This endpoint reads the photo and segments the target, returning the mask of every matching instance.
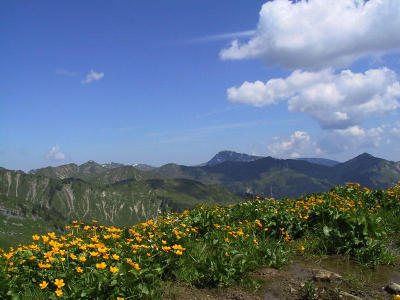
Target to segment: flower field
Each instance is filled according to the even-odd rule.
[[[307,255],[338,254],[347,255],[361,264],[371,266],[395,262],[400,242],[400,184],[386,190],[371,190],[356,183],[349,183],[345,186],[337,186],[323,194],[309,194],[296,199],[263,199],[259,197],[224,207],[212,207],[200,206],[182,213],[167,213],[156,220],[152,220],[129,227],[120,228],[103,226],[93,219],[89,225],[76,221],[66,228],[67,233],[61,237],[51,232],[46,235],[34,235],[32,243],[0,251],[0,299],[162,299],[161,282],[166,281],[178,281],[199,287],[209,287],[226,286],[239,281],[258,266],[282,267],[293,254]]]

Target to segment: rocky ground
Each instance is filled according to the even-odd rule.
[[[393,294],[400,294],[400,272],[400,265],[392,266],[380,266],[375,269],[360,267],[354,262],[340,256],[330,256],[322,258],[307,258],[299,256],[292,259],[290,263],[280,270],[271,268],[260,268],[250,276],[260,284],[258,289],[238,286],[216,289],[199,289],[178,284],[168,284],[164,286],[164,299],[196,299],[200,300],[216,299],[220,300],[225,299],[245,300],[254,299],[264,300],[289,299],[394,299]]]

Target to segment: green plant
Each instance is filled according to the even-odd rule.
[[[300,292],[302,295],[302,299],[309,300],[317,299],[317,295],[315,287],[312,281],[310,280],[309,280],[305,282],[303,287],[301,287]]]

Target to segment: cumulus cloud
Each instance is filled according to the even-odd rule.
[[[222,59],[262,58],[270,65],[277,65],[291,69],[322,69],[328,67],[347,67],[357,59],[371,55],[377,56],[398,51],[400,47],[400,17],[400,1],[396,0],[338,0],[331,1],[323,0],[303,0],[293,2],[288,0],[275,0],[264,3],[259,14],[259,21],[255,35],[244,43],[234,40],[228,48],[223,49],[219,54]]]
[[[264,83],[260,81],[252,82],[245,82],[239,87],[232,87],[227,90],[227,97],[229,101],[243,103],[259,107],[278,103],[280,101],[288,100],[288,109],[292,112],[305,112],[315,119],[323,129],[342,129],[359,124],[371,115],[382,115],[396,111],[400,106],[398,99],[400,95],[400,85],[395,72],[387,68],[371,69],[363,73],[354,73],[349,70],[344,70],[337,74],[331,69],[327,69],[317,72],[309,72],[297,70],[286,78],[271,79]]]
[[[304,131],[296,131],[291,135],[289,140],[277,141],[268,146],[267,148],[270,153],[275,156],[288,156],[293,158],[297,158],[306,153],[311,153],[321,154],[322,150],[315,147],[316,146],[315,142],[311,142],[311,139],[308,133]],[[273,140],[277,140],[275,137]]]
[[[337,153],[350,150],[358,150],[361,148],[373,148],[379,147],[384,137],[385,130],[386,126],[382,125],[374,128],[366,129],[362,128],[357,125],[344,129],[339,129],[333,130],[325,135],[325,136],[318,141],[318,146],[323,149],[327,153]]]
[[[95,70],[90,70],[90,71],[86,76],[86,78],[81,81],[82,84],[86,84],[92,82],[94,80],[99,80],[103,78],[104,77],[104,73],[103,72],[99,73],[94,71]]]
[[[52,147],[50,151],[46,156],[47,159],[58,160],[63,160],[65,158],[65,154],[61,152],[59,147],[57,143],[56,145]]]

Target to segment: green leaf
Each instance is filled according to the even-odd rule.
[[[323,228],[324,235],[328,237],[330,234],[330,230],[331,232],[330,228],[325,225]]]
[[[117,285],[118,281],[114,279],[114,280],[111,281],[110,285],[113,286]]]

